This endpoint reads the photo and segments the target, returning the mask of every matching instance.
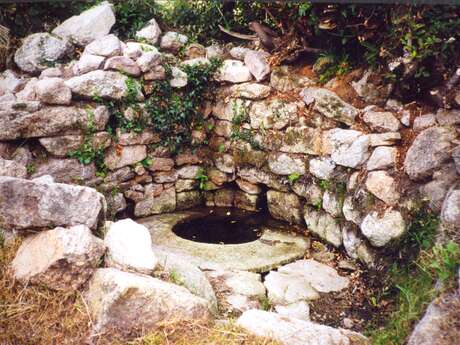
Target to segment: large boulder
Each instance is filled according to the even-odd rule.
[[[460,335],[460,332],[458,327],[460,304],[460,292],[455,291],[449,294],[445,294],[430,303],[422,319],[418,322],[409,338],[407,342],[408,345],[451,345],[457,343]]]
[[[112,27],[115,23],[115,17],[113,7],[113,5],[106,1],[105,1],[81,13],[80,15],[74,16],[66,20],[58,26],[52,31],[53,34],[62,37],[67,38],[79,45],[84,46],[99,38],[107,35]]]
[[[353,124],[355,118],[359,113],[358,109],[345,102],[334,93],[326,89],[311,87],[302,90],[300,94],[304,101],[308,105],[313,105],[313,109],[324,116],[349,125]]]
[[[116,331],[127,334],[139,331],[152,330],[167,322],[194,321],[210,318],[207,300],[194,295],[184,288],[149,276],[130,273],[111,268],[103,268],[96,271],[89,283],[88,291],[83,295],[93,321],[93,332]]]
[[[92,98],[96,96],[111,99],[120,100],[128,96],[133,97],[138,100],[143,100],[143,96],[139,82],[135,80],[131,79],[127,76],[115,71],[111,71],[95,70],[79,76],[74,77],[65,81],[65,84],[71,89],[73,93],[83,97]]]
[[[129,271],[147,274],[151,274],[157,264],[157,259],[152,249],[152,242],[150,233],[146,227],[137,223],[130,219],[124,219],[111,224],[105,236],[104,241],[107,247],[107,252],[105,261],[106,267],[113,267],[125,271]]]
[[[275,313],[252,309],[245,312],[237,321],[237,325],[249,332],[257,336],[270,338],[284,345],[343,345],[347,344],[360,345],[369,345],[370,343],[367,338],[360,334],[355,332],[343,329],[338,329],[331,327]]]
[[[50,183],[38,181],[33,181],[16,178],[0,176],[0,226],[7,229],[36,229],[62,226],[85,225],[92,229],[96,229],[99,222],[104,216],[105,210],[105,200],[102,194],[91,188],[57,183]]]
[[[105,247],[102,240],[92,235],[90,229],[82,224],[68,228],[64,228],[60,227],[39,233],[26,238],[21,245],[12,263],[13,273],[15,278],[24,284],[30,283],[44,285],[51,289],[60,290],[73,290],[77,289],[86,282],[93,273],[99,263],[101,258],[105,251]]]
[[[109,116],[108,110],[105,106],[89,107],[85,108],[74,106],[54,106],[52,107],[44,107],[38,110],[16,109],[0,111],[0,140],[12,140],[20,138],[43,137],[57,135],[76,133],[82,133],[88,126],[91,121],[94,130],[103,130],[107,123]]]
[[[15,53],[14,60],[20,69],[29,73],[37,73],[48,68],[50,63],[53,63],[64,57],[70,50],[71,46],[67,40],[53,36],[48,33],[35,33],[25,38],[22,45]]]
[[[450,158],[450,152],[453,147],[452,141],[456,138],[456,134],[454,128],[444,127],[431,127],[422,131],[415,139],[407,152],[404,163],[404,167],[405,171],[412,180],[417,180],[425,178],[432,175],[432,173]]]

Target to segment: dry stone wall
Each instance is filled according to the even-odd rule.
[[[270,67],[268,53],[239,47],[202,46],[196,43],[188,44],[188,37],[176,32],[162,33],[154,19],[136,34],[138,41],[123,42],[110,32],[115,19],[110,4],[104,3],[75,19],[71,18],[49,33],[36,33],[25,38],[13,57],[17,68],[4,71],[0,77],[0,175],[29,180],[51,175],[55,182],[93,187],[105,194],[111,216],[131,207],[135,216],[140,217],[204,205],[211,206],[233,206],[252,211],[266,206],[273,217],[306,226],[310,231],[336,247],[343,246],[350,256],[372,265],[373,249],[391,245],[407,232],[411,212],[424,202],[441,215],[443,228],[454,234],[460,226],[459,181],[460,162],[458,130],[460,111],[441,109],[424,114],[410,105],[404,106],[388,97],[390,85],[372,85],[371,70],[348,85],[346,91],[336,92],[340,79],[323,86],[302,70],[287,66]],[[189,83],[183,65],[208,64],[215,56],[224,62],[214,77],[220,86],[212,91],[213,99],[203,99],[203,126],[192,129],[195,148],[185,147],[177,155],[161,145],[159,134],[149,129],[139,132],[129,132],[118,128],[112,133],[108,130],[114,116],[110,109],[95,100],[120,101],[133,94],[141,110],[156,81],[166,78],[165,63],[174,61],[170,86],[181,90]],[[100,175],[93,161],[82,162],[67,155],[84,145],[102,151],[107,173]],[[5,221],[14,216],[11,210],[16,199],[2,201],[0,220],[6,229],[21,229],[23,225]],[[3,178],[0,182],[0,189],[8,191],[11,185],[28,184]],[[136,116],[136,111],[127,107],[122,115],[128,120]],[[92,132],[91,141],[86,141],[89,126]]]

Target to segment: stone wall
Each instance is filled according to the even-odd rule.
[[[460,226],[460,208],[458,180],[460,169],[460,149],[458,138],[460,111],[440,109],[424,114],[416,104],[402,105],[388,97],[392,85],[373,85],[372,70],[356,75],[353,81],[333,80],[322,87],[308,70],[286,66],[270,67],[268,53],[240,47],[203,46],[189,43],[187,37],[175,32],[162,33],[154,19],[137,34],[138,41],[123,42],[109,32],[115,20],[111,5],[105,3],[81,15],[78,21],[70,19],[49,33],[36,33],[25,38],[14,56],[15,68],[3,72],[0,79],[0,174],[30,180],[50,174],[56,182],[92,186],[105,194],[111,215],[115,215],[131,204],[135,216],[140,217],[198,206],[233,206],[254,211],[266,204],[273,217],[307,226],[310,231],[336,247],[343,246],[350,256],[371,264],[374,249],[391,245],[407,231],[411,212],[424,202],[441,215],[443,229],[454,234]],[[192,131],[195,143],[202,143],[197,149],[184,148],[178,155],[158,144],[158,134],[148,129],[141,132],[106,131],[113,115],[107,107],[94,101],[95,96],[107,100],[122,100],[130,94],[129,80],[133,80],[140,107],[149,95],[152,83],[165,78],[164,60],[171,61],[172,54],[185,56],[184,61],[177,61],[170,84],[178,89],[187,86],[187,75],[180,69],[183,64],[206,64],[214,56],[224,61],[215,77],[220,86],[214,93],[214,102],[203,98],[204,125]],[[88,145],[104,150],[104,160],[109,172],[104,176],[99,175],[93,161],[85,165],[67,154],[84,144],[89,126],[94,132]],[[123,115],[128,119],[134,115],[128,107]],[[200,185],[198,176],[208,180]]]

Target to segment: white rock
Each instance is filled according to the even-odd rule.
[[[61,68],[59,67],[51,67],[44,70],[40,73],[39,79],[50,78],[55,78],[53,77],[59,78],[63,77],[63,72]]]
[[[212,45],[207,47],[206,48],[206,56],[208,59],[217,58],[222,59],[222,58],[224,55],[224,51],[222,47],[218,45]]]
[[[248,68],[251,73],[255,78],[258,82],[263,80],[270,74],[271,70],[269,65],[267,59],[270,55],[268,53],[260,51],[250,51],[245,54],[244,59],[245,64]]]
[[[314,289],[306,278],[297,274],[291,274],[280,272],[272,271],[265,277],[264,284],[268,292],[268,297],[271,303],[279,305],[287,305],[301,301],[308,300],[314,300],[320,297],[317,291]]]
[[[105,261],[106,267],[113,267],[122,270],[147,274],[151,274],[157,265],[158,261],[152,249],[152,242],[149,230],[144,226],[135,222],[130,219],[124,219],[111,224],[104,239],[107,250]]]
[[[21,178],[26,178],[27,174],[27,171],[25,166],[18,163],[13,160],[8,160],[0,158],[0,176],[7,176]]]
[[[203,65],[207,65],[211,63],[209,59],[204,57],[195,57],[197,58],[187,59],[189,60],[185,60],[180,64],[187,66],[194,66]]]
[[[389,175],[386,171],[373,171],[369,173],[366,182],[366,188],[374,195],[389,205],[393,205],[397,203],[400,197],[400,193],[398,191],[398,186],[394,178]]]
[[[56,290],[75,290],[85,283],[95,270],[105,250],[105,247],[102,240],[92,235],[90,229],[83,225],[79,225],[69,228],[63,228],[59,227],[52,230],[42,232],[26,238],[22,243],[12,263],[13,273],[15,278],[24,284],[30,283],[43,285]]]
[[[401,138],[401,134],[398,132],[387,132],[385,133],[374,133],[368,134],[369,139],[371,148],[372,147],[379,146],[385,146],[394,145],[397,140],[398,142]]]
[[[393,168],[396,161],[397,149],[393,147],[380,146],[375,148],[369,159],[367,163],[367,169],[368,171],[384,169]]]
[[[138,65],[143,73],[147,72],[153,68],[161,63],[161,54],[157,51],[146,51],[148,52],[143,52],[141,56],[136,60],[137,65]]]
[[[381,112],[369,110],[364,113],[363,117],[363,121],[369,125],[372,130],[384,132],[396,132],[401,128],[401,124],[399,120],[390,112]]]
[[[219,81],[223,81],[233,83],[241,83],[250,81],[253,78],[247,66],[244,65],[243,62],[236,60],[224,60],[222,65],[215,78]]]
[[[329,158],[315,158],[310,160],[309,165],[309,172],[316,177],[320,179],[326,180],[330,180],[333,176],[335,167],[336,167],[335,163]]]
[[[46,33],[36,33],[26,37],[21,46],[16,52],[13,59],[20,69],[26,72],[33,73],[37,73],[49,67],[48,63],[53,63],[64,57],[70,50],[71,46],[67,40],[56,37]]]
[[[172,79],[170,79],[170,85],[173,87],[177,88],[181,88],[186,86],[188,82],[188,77],[186,73],[180,69],[176,67],[172,67]]]
[[[413,126],[414,130],[419,130],[436,125],[436,119],[435,115],[430,113],[431,114],[426,114],[419,116],[414,119]]]
[[[82,54],[78,62],[73,66],[72,70],[75,76],[76,75],[80,75],[99,69],[102,65],[105,59],[103,56],[100,56],[88,54]]]
[[[0,94],[5,93],[14,93],[18,92],[21,88],[27,81],[27,79],[23,79],[18,77],[13,71],[8,69],[2,72],[0,78]]]
[[[307,260],[299,260],[289,264],[282,266],[278,269],[278,272],[302,276],[310,283],[313,288],[322,293],[326,293],[340,291],[348,287],[350,282],[348,278],[338,275],[336,270],[329,266],[318,262],[312,259]]]
[[[155,53],[159,53],[157,48],[154,46],[149,44],[136,42],[127,42],[123,47],[122,45],[123,55],[130,58],[134,60],[136,60],[144,53],[151,52]]]
[[[289,317],[275,313],[252,309],[245,312],[237,321],[238,326],[257,336],[270,338],[275,340],[283,345],[343,345],[347,344],[360,345],[370,345],[369,341],[361,334],[347,330],[334,328],[327,326],[318,324],[311,322]]]
[[[311,231],[323,239],[337,247],[338,247],[342,244],[341,230],[340,226],[334,218],[329,214],[325,212],[317,210],[307,205],[304,209],[304,213],[303,215],[308,228]]]
[[[369,240],[373,246],[382,247],[392,240],[400,238],[405,233],[405,222],[400,212],[395,210],[388,209],[384,211],[381,216],[377,211],[370,212],[364,219],[360,227],[362,232]]]
[[[52,104],[67,105],[71,103],[72,94],[70,88],[65,85],[63,79],[59,78],[46,78],[38,81],[35,85],[35,89],[38,99],[44,103]]]
[[[163,49],[168,50],[173,52],[177,52],[181,48],[188,42],[188,37],[179,33],[170,31],[164,34],[161,39],[160,46]]]
[[[326,89],[320,88],[311,87],[303,89],[300,93],[300,96],[303,97],[304,102],[308,105],[313,104],[313,109],[323,115],[334,120],[342,122],[349,125],[353,124],[355,118],[359,113],[358,109],[345,102],[334,93]]]
[[[308,303],[304,301],[301,301],[294,303],[284,306],[280,305],[276,305],[275,307],[275,311],[279,314],[290,318],[295,318],[307,321],[311,320],[310,319],[310,309]]]
[[[294,157],[284,153],[271,153],[268,158],[268,164],[270,171],[276,174],[281,175],[289,175],[295,173],[302,175],[304,175],[306,170],[305,163],[303,159]]]
[[[81,13],[80,15],[71,17],[55,28],[52,32],[55,35],[69,39],[79,45],[84,46],[99,38],[106,36],[110,31],[110,30],[115,23],[115,17],[113,7],[113,5],[106,1],[105,1]]]
[[[65,81],[66,85],[71,88],[72,92],[81,96],[91,98],[95,96],[106,98],[116,99],[119,100],[128,95],[128,88],[127,83],[128,77],[118,72],[97,70],[96,71],[92,71],[83,75],[74,77]],[[134,81],[134,85],[138,91],[137,96],[138,101],[143,99],[140,85],[137,81]]]
[[[235,59],[243,61],[245,57],[246,53],[250,52],[251,50],[252,49],[237,46],[230,49],[229,54]]]
[[[99,38],[95,40],[85,47],[83,54],[84,55],[86,54],[107,57],[111,57],[121,55],[122,48],[121,47],[121,43],[119,39],[114,34],[109,34],[109,35]]]
[[[338,195],[334,192],[329,190],[324,191],[322,206],[324,210],[332,216],[336,218],[340,217],[342,215],[341,202]]]
[[[268,129],[274,128],[275,129],[283,129],[289,124],[295,124],[298,120],[298,112],[303,106],[303,104],[296,102],[286,102],[275,98],[271,100],[254,102],[249,111],[250,122],[252,128],[257,129],[261,128]],[[300,134],[298,138],[303,138]],[[302,140],[295,138],[300,142]]]
[[[369,156],[368,148],[370,143],[370,140],[368,136],[363,134],[359,131],[336,128],[328,131],[326,135],[326,145],[331,146],[332,150],[331,158],[336,164],[348,167],[355,168],[359,166],[365,162]]]
[[[96,271],[90,281],[88,289],[84,294],[84,298],[93,322],[93,331],[97,333],[115,329],[122,333],[128,334],[136,330],[143,329],[152,330],[159,327],[163,324],[173,322],[207,320],[210,316],[207,301],[190,293],[186,288],[167,283],[153,277],[125,272],[112,268],[103,268]]]
[[[158,24],[154,18],[152,18],[141,30],[137,31],[135,35],[137,39],[141,39],[146,41],[151,44],[156,44],[161,34],[161,30]]]

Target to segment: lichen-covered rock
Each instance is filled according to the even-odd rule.
[[[270,338],[284,345],[341,345],[345,344],[362,345],[371,345],[367,338],[360,334],[349,330],[339,329],[306,321],[271,312],[253,309],[243,313],[236,322],[238,326],[257,336]]]
[[[134,61],[127,57],[123,56],[115,56],[107,59],[104,66],[104,70],[114,70],[119,71],[125,74],[137,77],[141,75],[141,70],[138,65]]]
[[[270,86],[278,91],[285,92],[294,91],[292,90],[298,89],[309,86],[311,86],[315,83],[306,76],[302,76],[290,70],[289,66],[278,66],[274,67],[270,77]]]
[[[153,69],[152,68],[156,67],[161,63],[162,57],[160,53],[155,49],[150,51],[143,52],[141,56],[137,58],[136,63],[140,68],[143,73],[148,72]]]
[[[244,59],[245,64],[251,73],[255,78],[259,82],[266,78],[270,73],[271,69],[267,59],[270,55],[268,53],[261,51],[249,51],[245,54]]]
[[[207,300],[194,295],[184,288],[152,277],[125,272],[112,268],[103,268],[96,271],[89,283],[88,289],[83,296],[90,312],[93,323],[93,331],[97,333],[116,329],[118,332],[128,334],[136,330],[144,329],[152,330],[167,322],[172,322],[205,320],[210,317]]]
[[[110,31],[110,30],[115,23],[115,16],[114,14],[113,5],[106,1],[105,1],[81,13],[80,15],[74,16],[66,20],[58,26],[52,31],[53,34],[62,37],[67,38],[79,45],[84,46],[99,38],[106,36]]]
[[[254,100],[259,100],[265,98],[269,96],[271,91],[270,87],[262,84],[256,83],[244,83],[240,84],[234,85],[230,88],[230,92],[232,97],[239,98],[244,98]]]
[[[233,156],[229,154],[220,154],[215,157],[214,162],[217,169],[221,171],[229,174],[233,174],[235,171],[235,162]]]
[[[13,160],[8,160],[0,158],[0,176],[5,176],[21,178],[26,178],[27,174],[27,170],[25,166],[20,164]]]
[[[38,81],[35,85],[35,91],[38,98],[41,102],[50,104],[67,105],[71,103],[72,94],[70,89],[64,84],[64,80],[60,78],[46,78]]]
[[[369,156],[369,150],[368,152],[370,141],[369,136],[365,135],[359,131],[336,128],[326,132],[323,138],[323,150],[326,150],[326,153],[331,153],[331,158],[336,164],[348,167],[355,168],[363,164]]]
[[[416,130],[421,130],[436,125],[436,118],[434,114],[430,113],[426,114],[416,117],[413,122],[413,128]]]
[[[203,199],[202,195],[200,191],[185,191],[176,194],[176,202],[177,206],[176,207],[178,210],[182,210],[191,208],[199,206],[203,204]]]
[[[399,201],[400,195],[398,185],[394,178],[385,171],[373,171],[368,174],[366,182],[366,188],[375,196],[383,201],[387,204],[391,205],[395,205]]]
[[[187,73],[176,67],[172,67],[172,77],[169,82],[172,87],[177,88],[181,88],[186,86],[188,82],[188,78]]]
[[[281,175],[286,175],[295,174],[304,175],[306,171],[305,161],[301,158],[291,156],[285,153],[271,153],[268,158],[268,164],[270,171],[276,174]]]
[[[26,37],[21,46],[16,52],[13,59],[20,69],[29,73],[37,73],[49,67],[49,63],[53,63],[61,59],[70,52],[71,46],[67,40],[53,36],[48,33],[36,33]]]
[[[246,193],[242,191],[237,191],[235,192],[234,201],[234,205],[236,208],[243,209],[249,211],[256,211],[258,210],[260,205],[261,205],[262,198],[258,194],[254,194]]]
[[[7,229],[37,229],[58,226],[72,226],[81,224],[95,230],[99,222],[104,217],[105,209],[105,201],[103,195],[91,188],[57,183],[46,183],[39,181],[33,181],[16,178],[0,176],[0,225]]]
[[[300,94],[304,101],[308,105],[313,104],[313,109],[324,116],[349,125],[353,124],[355,118],[359,113],[358,109],[345,102],[334,93],[333,92],[323,88],[318,88],[310,87],[302,90]]]
[[[158,196],[153,195],[153,193],[147,193],[147,191],[144,199],[137,203],[136,203],[134,212],[136,217],[140,217],[145,216],[156,214],[171,212],[176,209],[176,196],[175,187],[170,188],[166,189]]]
[[[173,52],[177,52],[181,48],[188,42],[188,37],[179,33],[170,31],[164,34],[161,39],[160,46],[163,49],[168,50]]]
[[[143,100],[143,96],[140,85],[137,80],[132,80],[133,85],[129,85],[128,77],[118,72],[112,71],[95,70],[79,76],[74,77],[65,81],[65,84],[71,89],[73,93],[83,97],[92,98],[96,96],[106,98],[120,100],[129,95],[134,90],[134,97],[138,100]]]
[[[450,158],[450,151],[453,146],[452,142],[456,137],[455,131],[451,128],[445,127],[431,127],[422,131],[415,139],[407,152],[404,163],[404,167],[405,171],[412,180],[418,180],[429,176],[446,161]]]
[[[85,136],[76,134],[77,135],[65,135],[49,137],[40,138],[39,141],[42,146],[50,153],[55,156],[61,157],[65,157],[70,153],[76,150],[83,144],[85,140]],[[109,133],[105,132],[96,132],[91,139],[91,142],[93,149],[103,149],[109,147],[111,143],[111,137]]]
[[[367,163],[367,169],[368,171],[384,169],[393,168],[395,164],[396,160],[397,152],[397,148],[391,147],[380,146],[375,148],[369,159]]]
[[[322,133],[319,128],[315,128],[304,126],[299,126],[293,127],[287,127],[284,133],[281,133],[281,140],[279,144],[279,151],[283,152],[292,153],[300,153],[312,155],[317,155],[321,154],[322,150]],[[271,140],[280,138],[274,134],[272,137],[271,135]]]
[[[15,278],[24,284],[39,284],[55,290],[76,290],[88,280],[97,267],[98,264],[105,251],[105,247],[102,240],[92,235],[90,229],[82,224],[68,228],[64,228],[60,227],[33,235],[25,239],[18,250],[12,264],[13,273]]]
[[[274,100],[266,101],[254,102],[251,107],[249,112],[251,127],[255,129],[258,129],[262,127],[265,129],[275,128],[276,129],[281,129],[285,127],[289,124],[296,123],[298,120],[298,110],[301,109],[301,105],[297,102],[291,102],[287,103],[278,99],[272,99]]]
[[[397,118],[390,112],[382,112],[370,110],[366,110],[363,116],[363,121],[367,123],[371,129],[380,132],[395,132],[399,130],[401,126],[401,124]]]
[[[33,109],[27,110],[27,103],[23,103],[24,109],[16,104],[15,109],[0,111],[0,140],[11,140],[19,138],[42,137],[57,135],[65,133],[80,133],[87,128],[90,118],[87,111],[89,110],[93,115],[92,122],[95,130],[103,130],[107,123],[109,116],[107,108],[103,106],[81,108],[74,106],[65,106],[43,107],[40,109]]]
[[[151,44],[156,44],[158,41],[161,34],[161,30],[158,24],[155,19],[155,18],[150,19],[147,23],[141,30],[137,31],[135,35],[137,39],[143,40]]]
[[[341,246],[342,240],[342,235],[340,226],[334,218],[329,214],[325,212],[321,211],[307,205],[304,209],[304,218],[307,225],[308,229],[323,239],[337,247]]]
[[[157,265],[158,261],[152,249],[152,242],[149,230],[144,226],[135,222],[130,219],[123,219],[111,224],[104,238],[104,242],[107,247],[107,251],[105,259],[105,263],[107,267],[113,267],[124,271],[141,273],[146,274],[151,274]]]
[[[77,183],[90,180],[96,177],[96,169],[94,163],[88,164],[86,165],[81,163],[76,159],[63,159],[49,158],[49,159],[34,166],[35,170],[31,177],[32,178],[37,178],[46,175],[52,176],[56,182],[63,183]]]
[[[251,72],[249,71],[248,67],[244,65],[241,61],[235,60],[224,60],[221,69],[217,72],[216,79],[222,81],[233,83],[241,83],[250,81],[252,78]]]
[[[367,237],[373,246],[380,247],[384,246],[392,240],[398,239],[404,234],[406,227],[404,220],[400,212],[396,210],[388,209],[381,213],[374,211],[367,215],[362,222],[360,227],[363,235]]]
[[[250,105],[250,101],[245,100],[237,98],[237,99],[232,98],[228,101],[224,100],[218,100],[213,107],[212,112],[215,117],[221,120],[232,121],[234,117],[241,113],[245,113]]]
[[[334,171],[336,167],[335,163],[329,158],[315,158],[310,160],[309,165],[309,172],[314,176],[320,179],[326,180],[330,180],[333,177]]]
[[[299,198],[296,194],[280,192],[273,190],[269,190],[267,193],[267,200],[268,208],[270,213],[274,218],[279,219],[285,220],[291,223],[300,224],[302,223],[301,207]]]
[[[123,146],[120,148],[112,147],[106,152],[104,162],[110,170],[115,170],[122,167],[134,164],[141,161],[147,157],[147,149],[145,145],[134,145],[130,146]]]

